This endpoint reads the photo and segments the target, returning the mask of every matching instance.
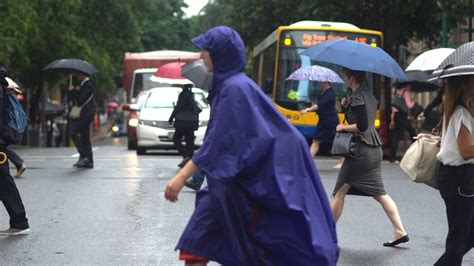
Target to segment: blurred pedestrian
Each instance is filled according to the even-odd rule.
[[[183,158],[181,162],[177,165],[182,168],[192,156],[195,150],[194,141],[195,136],[193,132],[199,128],[199,114],[201,110],[195,100],[194,95],[191,90],[192,84],[182,85],[182,91],[178,97],[177,103],[169,119],[169,123],[172,124],[174,119],[174,125],[175,131],[173,137],[174,144],[179,153]],[[181,144],[184,138],[186,145]]]
[[[443,84],[439,90],[436,95],[433,99],[430,104],[428,104],[424,110],[417,116],[417,120],[424,120],[426,117],[431,111],[442,103],[442,101],[445,89],[444,87],[445,87],[444,81],[443,80]]]
[[[408,118],[409,114],[409,110],[416,104],[411,98],[410,91],[410,83],[398,83],[396,86],[395,94],[392,100],[392,107],[390,127],[392,131],[392,141],[390,147],[390,153],[389,162],[398,162],[396,157],[399,143],[402,138],[405,131],[409,132],[410,139],[413,143],[416,132],[412,126]]]
[[[310,107],[299,111],[303,114],[315,111],[318,115],[319,119],[310,149],[310,154],[314,157],[318,153],[320,146],[321,142],[328,142],[330,147],[335,137],[336,131],[336,126],[338,125],[339,121],[336,110],[336,95],[334,91],[331,87],[329,82],[319,82],[322,89],[322,93],[317,97],[317,102]]]
[[[346,117],[348,124],[339,124],[336,131],[341,131],[358,132],[360,139],[357,144],[358,146],[356,158],[346,157],[340,170],[332,197],[331,206],[334,218],[337,223],[343,211],[345,195],[356,195],[373,197],[376,201],[380,203],[386,213],[392,224],[394,232],[390,240],[382,245],[391,247],[408,241],[409,238],[404,228],[395,203],[392,199],[385,191],[383,183],[381,171],[382,151],[382,141],[374,127],[377,106],[377,102],[375,98],[368,88],[364,86],[365,72],[343,68],[343,74],[347,85],[351,88],[352,92],[348,100],[348,108],[346,112]]]
[[[197,172],[192,175],[191,179],[189,179],[185,182],[185,186],[191,189],[196,191],[200,190],[201,187],[204,181],[206,175],[203,170],[198,170]]]
[[[92,147],[90,139],[90,127],[95,115],[94,94],[94,89],[91,81],[88,75],[82,72],[76,72],[74,76],[74,84],[70,86],[68,94],[75,107],[80,107],[80,114],[76,117],[71,117],[72,109],[69,114],[71,138],[73,141],[79,154],[79,160],[72,166],[80,168],[94,168]]]
[[[10,218],[10,228],[4,231],[0,231],[0,235],[14,235],[25,234],[29,232],[29,225],[24,206],[19,192],[14,180],[10,173],[8,161],[8,154],[7,147],[9,143],[5,140],[1,133],[6,132],[2,129],[0,132],[0,199],[5,207]],[[0,66],[0,126],[3,127],[9,122],[9,102],[7,92],[8,83],[5,78],[6,76],[6,72],[4,68]]]
[[[165,198],[174,202],[187,179],[201,168],[207,175],[208,188],[200,190],[197,194],[196,208],[177,246],[180,251],[180,259],[186,261],[186,265],[204,265],[211,260],[227,265],[336,265],[338,253],[335,227],[325,193],[312,159],[307,151],[307,143],[301,135],[279,112],[259,87],[244,74],[245,62],[245,47],[238,33],[228,27],[220,26],[211,29],[206,33],[193,39],[193,43],[202,49],[201,55],[209,71],[213,72],[213,85],[210,92],[211,112],[207,134],[203,145],[186,165],[169,181],[165,191]]]
[[[473,248],[474,244],[474,146],[473,138],[474,126],[473,114],[470,107],[474,98],[474,75],[451,77],[447,79],[447,85],[445,93],[442,136],[440,152],[436,155],[441,164],[438,176],[438,184],[440,193],[445,203],[448,223],[448,234],[446,240],[445,251],[434,265],[461,265],[463,256]]]
[[[15,177],[20,177],[24,172],[27,168],[25,164],[24,165],[24,160],[15,152],[10,148],[9,147],[5,147],[5,151],[9,160],[13,163],[16,168],[17,172],[16,171]]]

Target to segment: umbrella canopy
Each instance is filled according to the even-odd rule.
[[[113,101],[109,101],[107,104],[107,107],[113,108],[117,108],[119,105],[117,102]]]
[[[169,63],[165,64],[158,68],[158,70],[151,76],[150,80],[154,82],[172,84],[178,84],[183,85],[188,84],[192,84],[192,82],[182,76],[181,69],[181,67],[186,63],[184,62],[171,62],[173,63]]]
[[[97,72],[96,68],[91,64],[84,60],[78,59],[59,59],[54,61],[45,67],[44,70],[62,71],[71,72],[75,72],[77,71],[85,73],[89,75],[93,74]]]
[[[436,49],[429,50],[417,56],[404,71],[408,71],[406,72],[413,71],[432,71],[436,69],[442,62],[444,60],[451,54],[455,51],[455,49],[449,48],[438,48]]]
[[[338,74],[332,70],[328,68],[316,65],[306,66],[298,69],[291,74],[286,80],[306,80],[322,82],[339,83],[344,83]]]
[[[300,54],[308,56],[314,60],[327,62],[335,64],[354,70],[370,72],[386,76],[392,78],[396,78],[404,81],[409,79],[395,60],[383,50],[377,47],[374,47],[367,44],[350,40],[336,39],[325,41],[310,47]]]
[[[182,75],[194,83],[196,87],[208,91],[211,89],[212,81],[212,73],[209,73],[202,59],[199,60],[191,61],[182,66],[181,71]]]
[[[410,83],[411,85],[411,90],[414,92],[429,92],[436,91],[440,89],[440,86],[435,82],[428,82],[427,80],[430,76],[427,72],[423,71],[410,71],[405,73],[408,77],[410,81],[408,82],[400,82],[403,83]]]
[[[454,76],[466,75],[470,75],[474,74],[474,42],[470,42],[464,44],[460,46],[444,60],[432,74],[429,80],[435,80],[440,78],[444,78]]]

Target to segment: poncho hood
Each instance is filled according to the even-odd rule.
[[[212,61],[214,70],[213,71],[214,78],[212,88],[219,88],[223,80],[236,73],[243,72],[245,67],[245,49],[244,44],[239,34],[234,30],[226,26],[220,26],[209,29],[206,33],[200,35],[192,40],[193,44],[202,49],[209,51]]]

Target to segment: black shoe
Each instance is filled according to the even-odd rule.
[[[197,191],[199,190],[201,186],[197,184],[194,182],[192,181],[194,180],[190,180],[185,182],[185,186],[193,190]]]
[[[404,236],[399,238],[391,242],[389,242],[383,243],[383,246],[389,247],[393,247],[402,243],[408,242],[409,240],[408,234]]]
[[[178,164],[178,167],[183,168],[181,167],[185,167],[183,166],[191,159],[188,157],[184,157],[182,161]]]
[[[92,161],[88,159],[85,159],[77,163],[76,167],[79,168],[94,168],[94,166],[93,161]]]
[[[73,163],[73,167],[78,167],[76,166],[84,160],[86,159],[84,158],[79,158],[79,159],[74,165]]]

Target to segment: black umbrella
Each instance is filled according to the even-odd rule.
[[[470,42],[464,44],[460,46],[442,62],[438,68],[433,72],[429,79],[432,80],[454,76],[467,75],[474,74],[474,42]]]
[[[85,73],[89,75],[93,74],[97,72],[96,68],[91,64],[84,60],[78,59],[59,59],[54,61],[45,67],[44,70],[54,70],[70,72],[74,72],[79,71]]]
[[[427,92],[436,91],[440,88],[438,84],[434,81],[427,81],[430,76],[427,72],[423,71],[407,71],[406,74],[410,80],[409,82],[412,86],[411,85],[411,90],[414,92]]]

